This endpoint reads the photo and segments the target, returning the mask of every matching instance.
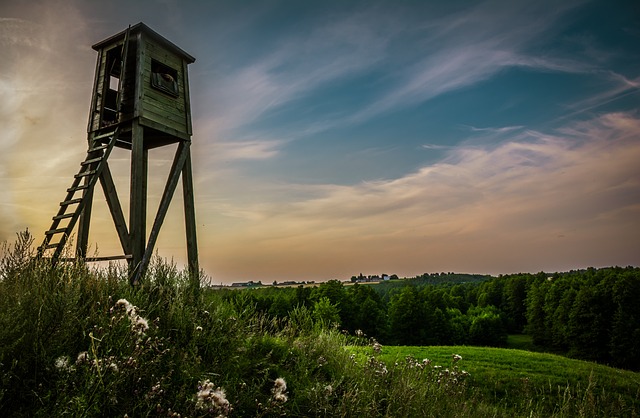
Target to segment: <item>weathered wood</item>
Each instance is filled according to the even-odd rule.
[[[116,131],[104,153],[100,162],[96,162],[89,165],[93,170],[79,173],[75,175],[71,187],[67,190],[67,194],[64,201],[60,203],[60,208],[56,216],[52,218],[53,222],[49,230],[51,233],[45,234],[45,238],[38,250],[38,255],[41,257],[46,249],[56,248],[51,258],[55,261],[59,258],[72,231],[80,217],[84,214],[79,231],[78,239],[76,242],[76,250],[78,254],[82,256],[86,251],[87,246],[90,215],[93,195],[93,188],[117,139],[118,132]],[[83,190],[83,194],[81,198],[74,198],[75,193],[79,190],[81,178],[85,181]],[[57,244],[50,244],[53,233],[62,233],[60,240]],[[78,204],[69,217],[66,211],[68,207],[73,204]],[[59,224],[62,219],[68,219],[68,225],[64,228],[59,228]],[[88,152],[86,160],[91,159],[92,153]],[[87,166],[81,166],[81,171]]]
[[[169,175],[149,237],[146,248],[135,278],[134,279],[134,284],[138,282],[146,270],[150,261],[158,236],[179,179],[185,162],[189,154],[189,144],[186,140],[179,143]]]
[[[78,226],[78,233],[76,241],[76,255],[80,257],[85,257],[87,253],[90,224],[93,201],[93,192],[94,190],[90,182],[87,182],[87,189],[83,191],[84,206],[81,211]]]
[[[187,62],[183,60],[182,65],[182,73],[184,80],[184,84],[183,89],[184,93],[185,113],[186,128],[186,132],[188,135],[192,135],[192,125],[191,114],[190,97],[188,75]]]
[[[171,128],[163,124],[157,122],[153,120],[148,119],[145,117],[139,119],[141,125],[148,127],[175,137],[179,140],[189,140],[189,135],[185,132],[179,131]],[[150,148],[150,143],[146,145]]]
[[[194,62],[194,58],[141,23],[92,46],[98,51],[89,117],[87,128],[89,144],[87,155],[67,192],[39,250],[40,256],[46,249],[54,249],[53,261],[60,259],[62,250],[76,223],[80,220],[76,253],[86,261],[104,261],[124,258],[128,261],[133,283],[141,278],[147,267],[178,182],[182,176],[189,268],[192,273],[197,273],[197,250],[190,148],[192,128],[187,66]],[[125,256],[86,257],[95,183],[99,180]],[[146,227],[147,211],[148,149],[176,143],[178,147],[148,240]],[[114,145],[131,151],[131,160],[128,227],[107,160]],[[175,96],[171,84],[166,91],[152,83],[153,73],[164,68],[174,77],[177,89]],[[51,237],[61,235],[58,243],[51,243]],[[111,77],[118,78],[117,90],[113,84]],[[66,226],[60,224],[63,220],[68,221]]]
[[[132,255],[128,254],[124,254],[126,255],[103,256],[99,257],[98,256],[94,257],[86,257],[85,256],[84,261],[89,262],[112,261],[117,260],[121,260],[125,259],[128,260],[132,258]]]
[[[185,218],[185,227],[187,247],[188,265],[190,275],[194,278],[199,274],[199,272],[196,227],[195,208],[194,200],[193,179],[190,153],[189,153],[184,164],[182,171],[182,181]]]
[[[74,204],[77,204],[82,202],[82,198],[74,198],[76,199],[72,199],[64,201],[60,203],[60,206],[66,206]]]
[[[91,132],[96,129],[98,123],[97,119],[99,119],[99,98],[98,98],[100,90],[98,89],[99,83],[102,83],[102,79],[99,77],[100,73],[102,58],[103,51],[101,49],[98,53],[98,58],[96,62],[96,67],[95,71],[92,95],[91,104],[91,110],[90,114],[87,128],[87,132]]]
[[[137,120],[133,120],[132,139],[131,162],[129,231],[130,239],[130,247],[132,258],[129,264],[133,284],[139,267],[145,250],[146,232],[147,170],[148,172],[148,151],[144,149],[144,128],[138,124]]]
[[[84,166],[96,163],[102,161],[102,155],[101,157],[89,159],[82,162],[81,165],[82,166]]]
[[[73,192],[86,189],[90,186],[88,184],[84,184],[76,187],[71,187],[67,189],[67,192]]]
[[[118,234],[121,245],[125,254],[129,254],[131,253],[129,238],[129,234],[121,205],[117,193],[115,186],[108,164],[106,163],[100,176],[100,180],[107,203]]]
[[[75,178],[80,178],[94,175],[96,172],[96,170],[88,170],[74,175]]]

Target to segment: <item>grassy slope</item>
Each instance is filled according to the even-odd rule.
[[[381,358],[388,363],[400,362],[409,355],[419,359],[427,358],[445,367],[452,363],[452,354],[459,354],[463,359],[458,365],[471,374],[470,384],[497,402],[518,403],[523,397],[545,399],[548,404],[559,404],[568,397],[585,396],[593,396],[602,399],[616,400],[627,405],[635,405],[635,410],[640,410],[640,373],[617,369],[594,363],[571,359],[556,355],[512,349],[458,346],[410,347],[384,346]]]
[[[563,417],[640,416],[640,374],[551,355],[515,350],[469,347],[383,347],[381,354],[372,356],[374,348],[367,341],[322,328],[308,309],[296,309],[284,320],[273,320],[256,314],[250,301],[223,301],[216,292],[197,292],[191,279],[171,265],[155,261],[141,288],[130,288],[127,272],[115,269],[93,272],[81,264],[59,264],[55,269],[16,250],[16,256],[0,256],[0,416],[171,416],[168,408],[185,416],[212,416],[225,411],[208,396],[201,405],[196,401],[207,381],[222,386],[233,409],[231,416],[295,416],[490,417]],[[274,381],[283,376],[288,384],[288,401],[274,399]],[[463,357],[455,366],[471,372],[470,378],[459,378],[461,374],[440,375],[447,368],[454,370],[451,356],[455,353]],[[403,361],[409,354],[417,359],[428,358],[444,368],[420,367]],[[127,299],[136,309],[122,309],[121,298]],[[135,324],[146,317],[149,321],[142,332]],[[349,351],[361,354],[351,358]]]

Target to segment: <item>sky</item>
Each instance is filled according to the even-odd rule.
[[[200,268],[214,282],[350,279],[351,275],[392,274],[405,277],[440,271],[495,274],[564,271],[589,267],[640,265],[640,4],[636,1],[342,1],[0,0],[0,241],[13,241],[17,232],[29,229],[40,243],[86,152],[86,132],[97,54],[90,46],[141,21],[196,58],[189,68],[193,125],[192,152]],[[156,246],[158,254],[181,265],[187,260],[181,193],[178,189]],[[104,256],[122,253],[102,194],[96,192],[90,237],[92,252]],[[175,149],[166,147],[150,151],[148,220],[151,226]],[[109,162],[124,206],[128,207],[129,152],[115,149]]]

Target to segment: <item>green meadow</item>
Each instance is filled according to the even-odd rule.
[[[224,299],[218,290],[207,289],[171,264],[156,258],[141,286],[130,287],[127,269],[114,267],[93,270],[82,264],[51,264],[33,258],[28,246],[19,244],[5,247],[0,262],[0,416],[7,417],[270,417],[281,416],[306,417],[479,417],[635,417],[640,411],[640,374],[588,362],[514,349],[456,346],[385,346],[368,337],[346,333],[319,318],[308,307],[293,308],[284,319],[265,315],[248,298]],[[527,340],[514,338],[510,342],[527,345]]]
[[[459,363],[469,374],[468,384],[477,397],[502,412],[512,411],[518,415],[551,413],[560,416],[636,416],[640,410],[640,374],[585,361],[570,359],[558,355],[513,349],[462,346],[408,347],[390,346],[383,349],[380,357],[387,363],[399,363],[408,357],[431,360],[435,364],[451,364],[452,352],[462,357]]]

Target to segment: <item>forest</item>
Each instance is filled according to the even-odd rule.
[[[612,267],[599,269],[591,268],[560,273],[512,274],[495,277],[474,275],[457,275],[453,273],[431,274],[374,284],[345,284],[335,279],[312,287],[301,286],[290,288],[266,287],[243,290],[221,290],[220,298],[255,307],[257,311],[274,318],[284,318],[297,307],[308,307],[317,320],[353,335],[365,335],[387,345],[466,345],[504,347],[510,334],[526,334],[531,336],[535,349],[632,370],[640,371],[640,267]]]

